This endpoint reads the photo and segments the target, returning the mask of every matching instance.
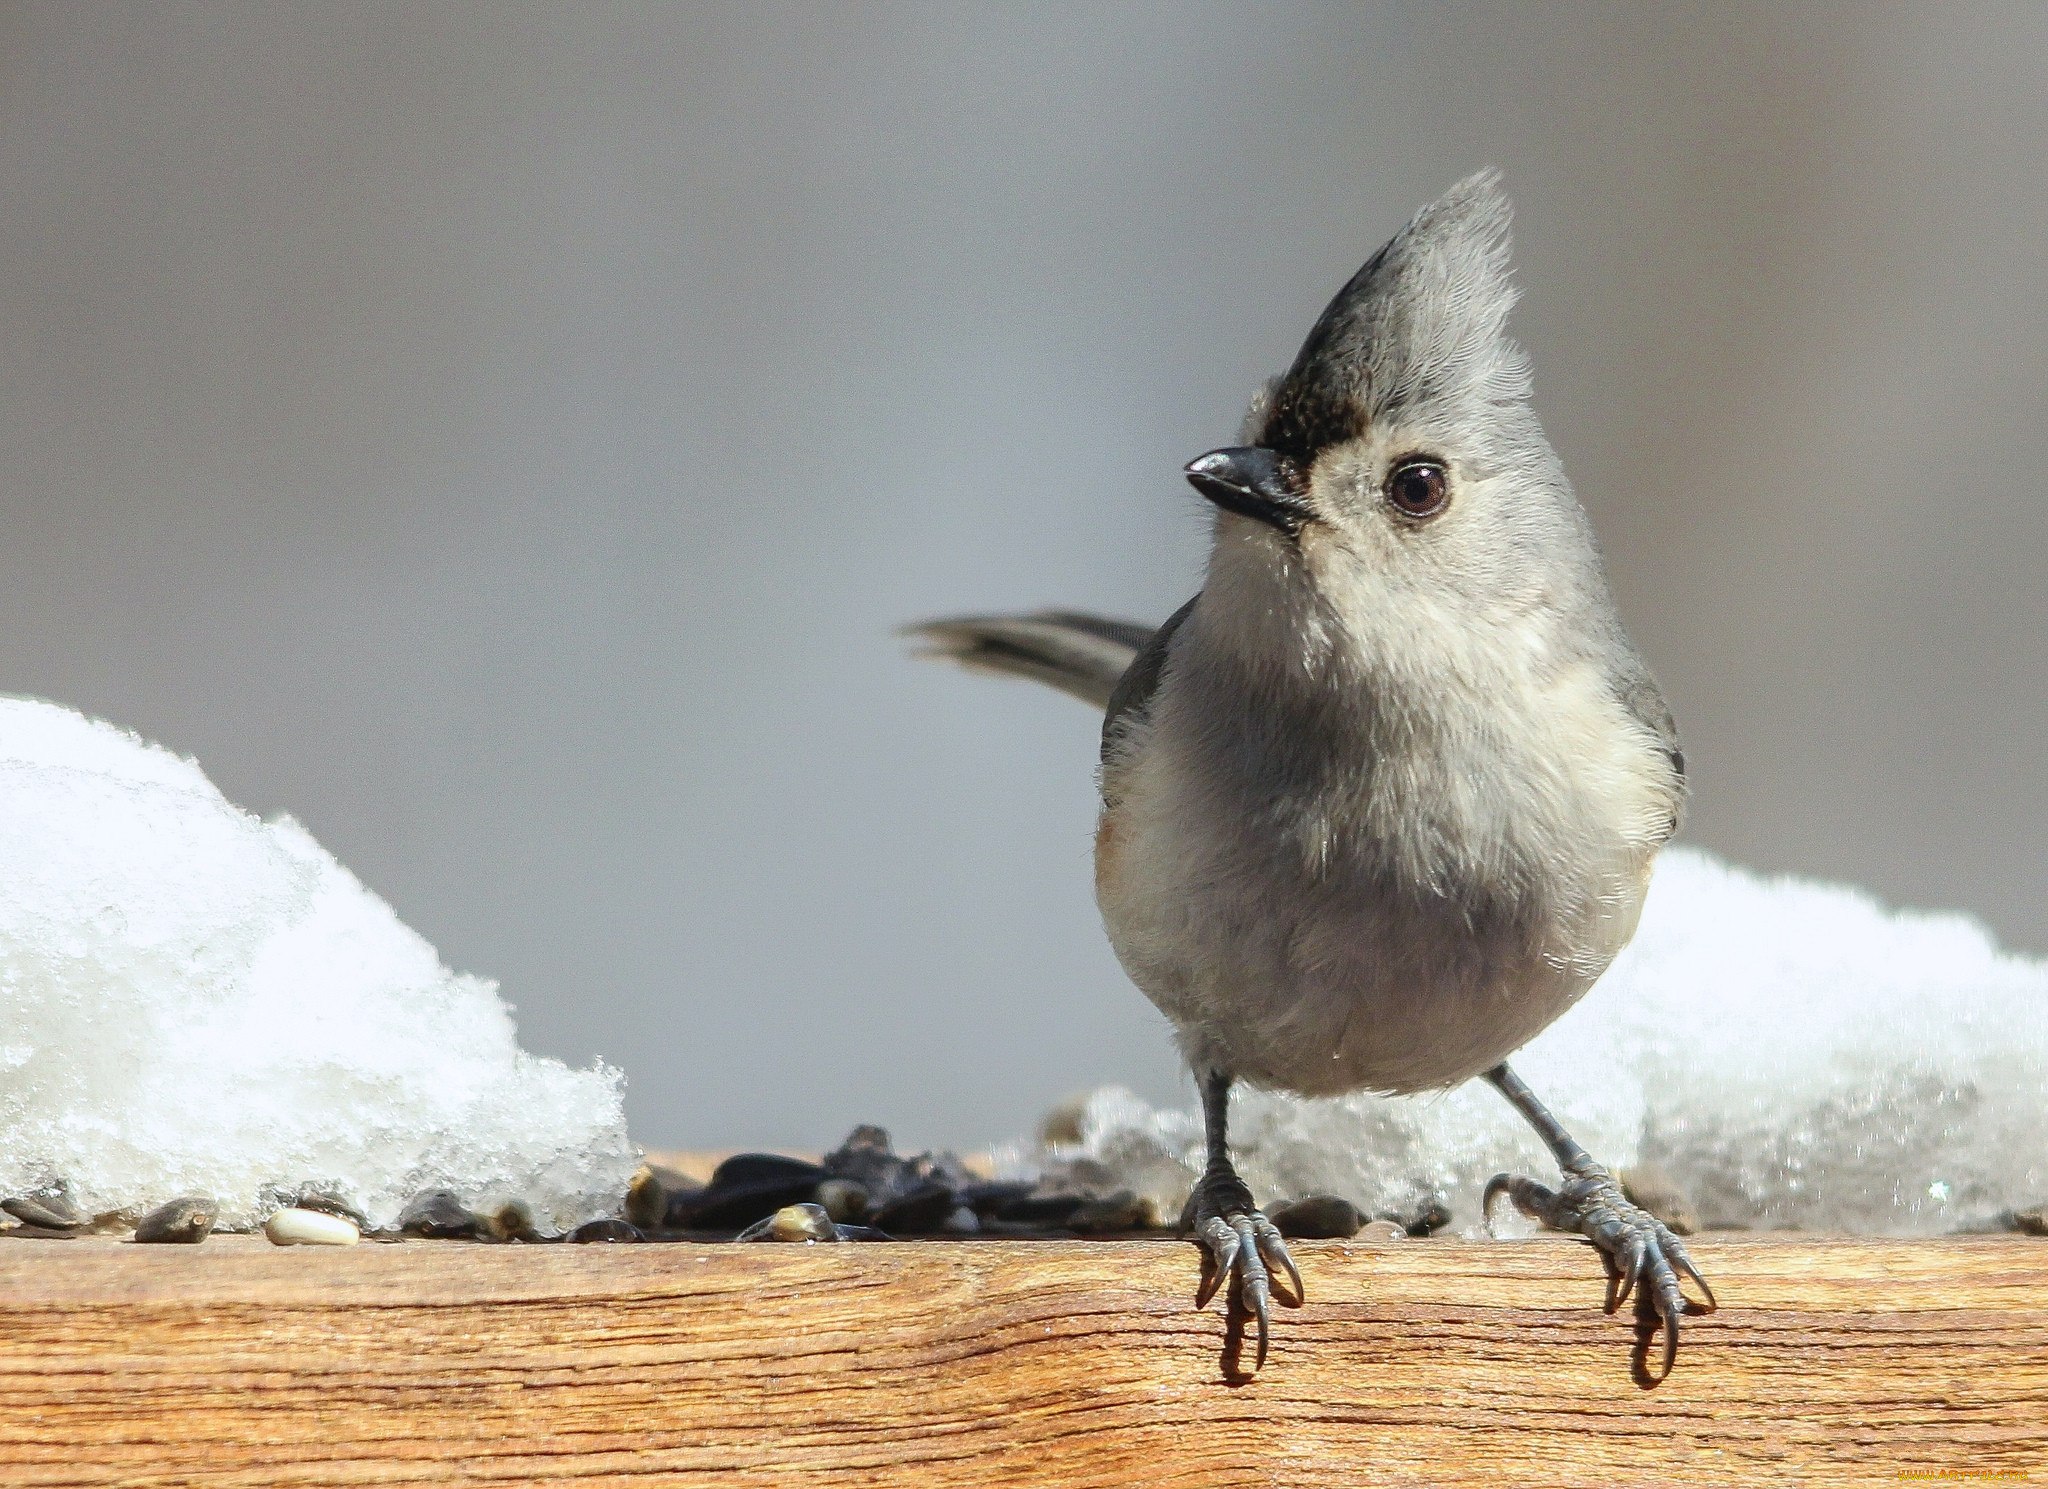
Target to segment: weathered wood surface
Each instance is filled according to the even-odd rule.
[[[1633,1325],[1601,1314],[1599,1273],[1586,1249],[1556,1237],[1516,1243],[1301,1244],[1311,1304],[1281,1317],[1268,1369],[1252,1385],[1225,1385],[1219,1372],[1220,1316],[1190,1308],[1196,1257],[1184,1243],[938,1243],[858,1246],[493,1247],[429,1242],[316,1251],[220,1237],[196,1249],[105,1242],[0,1241],[0,1483],[12,1485],[438,1485],[469,1484],[1306,1486],[1388,1484],[1879,1484],[1945,1469],[2048,1477],[2048,1241],[1999,1237],[1916,1243],[1707,1238],[1693,1248],[1724,1302],[1720,1314],[1692,1319],[1677,1372],[1654,1389],[1632,1380]]]

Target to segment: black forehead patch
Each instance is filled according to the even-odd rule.
[[[1366,428],[1369,385],[1370,308],[1379,289],[1378,280],[1394,243],[1380,249],[1333,298],[1307,336],[1291,368],[1276,389],[1260,443],[1306,467],[1327,447],[1358,437]]]
[[[1274,396],[1271,411],[1259,443],[1307,469],[1323,449],[1356,437],[1364,428],[1363,410],[1351,386],[1326,377],[1298,378],[1291,375]]]

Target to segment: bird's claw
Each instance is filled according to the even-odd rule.
[[[1240,1329],[1248,1317],[1256,1329],[1255,1357],[1251,1373],[1256,1373],[1265,1363],[1270,1341],[1270,1305],[1275,1298],[1286,1307],[1301,1307],[1305,1294],[1301,1276],[1276,1226],[1254,1206],[1248,1189],[1235,1174],[1206,1175],[1190,1197],[1186,1220],[1203,1252],[1203,1273],[1196,1299],[1197,1308],[1205,1307],[1227,1283],[1226,1304],[1232,1325]]]
[[[1605,1169],[1596,1164],[1566,1174],[1558,1191],[1525,1178],[1499,1174],[1486,1185],[1481,1212],[1490,1217],[1495,1200],[1504,1193],[1520,1212],[1554,1229],[1582,1235],[1600,1251],[1609,1275],[1605,1311],[1611,1315],[1634,1293],[1639,1315],[1661,1322],[1665,1335],[1662,1375],[1668,1375],[1675,1361],[1680,1320],[1690,1306],[1679,1281],[1680,1274],[1690,1278],[1706,1296],[1703,1312],[1717,1307],[1713,1292],[1674,1233],[1658,1218],[1629,1201]]]

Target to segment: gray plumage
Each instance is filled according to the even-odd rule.
[[[952,618],[905,627],[903,633],[920,643],[917,655],[956,663],[970,670],[1023,677],[1042,682],[1098,707],[1107,707],[1134,654],[1153,636],[1153,627],[1140,623],[1112,620],[1073,612],[1045,611],[1022,615]]]
[[[1439,1089],[1485,1072],[1536,1124],[1568,1170],[1596,1189],[1608,1180],[1501,1063],[1585,993],[1633,933],[1656,852],[1682,820],[1684,772],[1669,709],[1615,614],[1589,525],[1531,409],[1528,362],[1504,330],[1511,304],[1507,204],[1491,174],[1479,174],[1422,211],[1339,291],[1288,371],[1254,400],[1239,447],[1200,457],[1188,476],[1219,507],[1204,588],[1159,631],[1063,613],[934,623],[919,630],[943,654],[982,668],[1032,676],[1106,707],[1095,884],[1108,935],[1131,978],[1172,1020],[1211,1111],[1212,1173],[1196,1194],[1196,1218],[1224,1271],[1286,1258],[1229,1167],[1220,1112],[1234,1078],[1309,1095]],[[1601,1190],[1545,1217],[1585,1228],[1585,1214],[1619,1215]],[[1655,1282],[1667,1323],[1677,1287],[1666,1266]],[[1263,1327],[1264,1272],[1253,1282]]]

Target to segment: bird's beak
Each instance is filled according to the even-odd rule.
[[[1296,464],[1273,450],[1259,447],[1236,447],[1210,451],[1185,466],[1186,477],[1199,493],[1225,510],[1265,523],[1292,537],[1316,514],[1305,497],[1305,483]]]

